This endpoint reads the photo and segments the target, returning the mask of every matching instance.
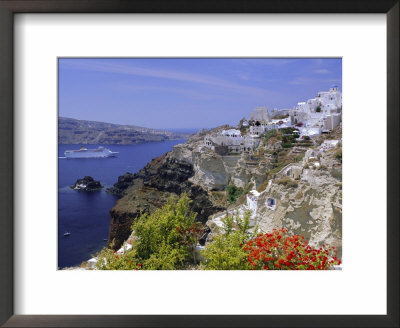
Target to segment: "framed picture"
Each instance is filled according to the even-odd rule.
[[[341,4],[317,1],[303,3],[294,0],[283,2],[181,3],[94,1],[87,3],[60,1],[1,1],[1,56],[1,146],[8,155],[0,158],[1,239],[1,323],[7,326],[201,326],[329,326],[333,325],[398,326],[398,152],[399,104],[398,87],[399,1],[369,1],[367,7],[356,1]]]

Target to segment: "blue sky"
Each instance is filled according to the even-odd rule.
[[[299,102],[315,97],[318,91],[327,91],[332,84],[338,84],[340,91],[342,87],[342,63],[340,58],[325,58],[303,59],[297,58],[267,59],[239,58],[211,59],[139,59],[103,58],[95,59],[65,58],[59,60],[59,115],[79,119],[134,125],[156,128],[210,128],[225,124],[236,125],[242,117],[246,117],[257,106],[266,106],[271,109],[276,108],[291,108]]]

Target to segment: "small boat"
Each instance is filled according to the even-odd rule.
[[[66,232],[65,231],[64,236],[68,236],[72,234],[70,232]]]

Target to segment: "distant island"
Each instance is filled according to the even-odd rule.
[[[184,133],[162,130],[130,125],[123,125],[92,121],[72,119],[73,118],[59,117],[58,120],[58,144],[128,144],[152,142],[182,139],[186,139],[191,135],[188,133]]]

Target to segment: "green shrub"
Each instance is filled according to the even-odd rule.
[[[293,134],[295,129],[296,128],[287,127],[289,128],[285,128],[281,129],[282,133],[285,134]]]
[[[202,255],[204,259],[204,268],[207,270],[241,270],[246,269],[245,261],[247,257],[245,252],[242,248],[243,241],[239,233],[235,232],[228,235],[219,235],[215,237],[211,243],[206,246],[205,250],[202,251]]]
[[[264,144],[266,144],[268,140],[272,138],[272,137],[276,137],[278,133],[277,134],[277,130],[273,129],[274,130],[270,130],[265,133],[264,136],[263,140]]]
[[[247,258],[245,252],[242,248],[243,244],[255,236],[254,231],[258,229],[256,227],[253,231],[249,231],[254,227],[250,227],[250,218],[251,212],[246,212],[242,219],[238,214],[235,218],[232,216],[226,216],[223,220],[224,233],[217,236],[210,242],[202,252],[202,255],[204,259],[203,266],[206,270],[242,270],[247,268],[245,262]]]
[[[119,254],[111,249],[104,248],[97,254],[98,261],[96,264],[96,268],[99,270],[133,270],[141,268],[141,263],[136,257],[135,251],[132,250],[123,254]]]
[[[243,188],[237,186],[233,184],[231,184],[226,187],[227,194],[227,198],[229,203],[232,204],[236,202],[237,198],[241,196],[243,192]]]
[[[137,257],[143,261],[143,268],[156,269],[163,269],[162,259],[166,260],[166,266],[171,267],[172,264],[175,267],[184,262],[190,255],[190,248],[182,243],[182,232],[191,227],[195,220],[196,214],[189,209],[190,199],[186,194],[182,194],[178,201],[171,197],[164,206],[160,209],[155,210],[152,214],[143,214],[132,224],[132,230],[136,238],[134,245],[134,250],[136,251]],[[166,256],[167,252],[172,255]],[[159,257],[160,261],[154,258]],[[149,267],[145,266],[149,263]]]
[[[109,249],[103,249],[98,255],[98,259],[97,268],[103,270],[130,270],[134,269],[155,270],[171,270],[179,268],[185,263],[192,259],[196,264],[195,253],[195,248],[202,232],[202,228],[200,223],[195,222],[196,214],[190,210],[190,199],[186,194],[182,194],[178,201],[175,197],[171,197],[163,207],[154,211],[152,214],[143,214],[138,217],[132,226],[134,241],[132,249],[124,254],[119,254]]]

